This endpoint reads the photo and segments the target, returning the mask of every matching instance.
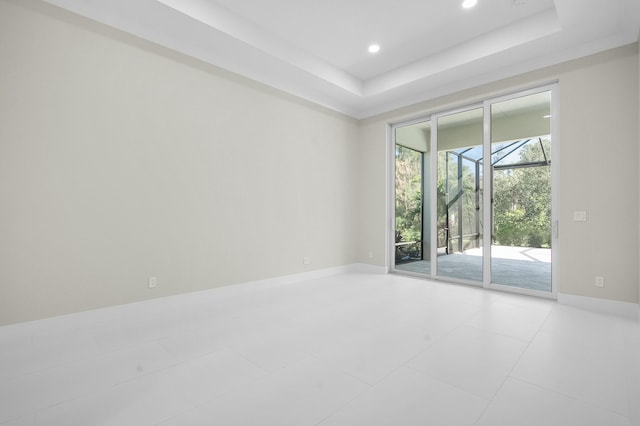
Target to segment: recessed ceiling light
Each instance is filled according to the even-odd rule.
[[[462,8],[468,8],[466,9],[474,7],[477,3],[477,0],[464,0],[462,4]]]
[[[379,52],[380,50],[380,46],[377,44],[371,44],[368,48],[369,53],[374,54]]]

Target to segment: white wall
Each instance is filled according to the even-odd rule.
[[[365,262],[370,251],[375,254],[372,263],[385,266],[386,183],[387,145],[385,129],[388,123],[468,104],[487,98],[559,79],[559,130],[558,141],[560,148],[559,187],[559,207],[560,233],[559,242],[558,283],[561,293],[635,303],[639,302],[638,273],[638,201],[639,196],[638,157],[638,47],[634,44],[597,55],[484,86],[365,120],[360,125],[360,142],[363,159],[359,185],[369,188],[360,194],[361,208],[364,216],[361,221],[359,257]],[[587,210],[588,222],[573,222],[573,213],[577,210]],[[605,288],[594,287],[595,275],[605,276]]]
[[[0,9],[0,325],[258,279],[353,263],[356,259],[357,217],[357,122],[36,1],[1,0]],[[158,289],[147,289],[148,276],[158,277]],[[302,256],[310,256],[312,265],[303,265]]]

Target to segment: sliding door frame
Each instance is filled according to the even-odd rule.
[[[430,149],[433,154],[431,160],[431,182],[437,183],[438,173],[438,135],[439,131],[438,126],[438,119],[457,114],[483,108],[484,103],[474,103],[457,108],[435,113],[431,115],[432,122],[431,143]],[[461,279],[453,277],[440,277],[438,273],[437,248],[437,234],[438,230],[436,226],[432,226],[432,253],[435,253],[435,257],[431,264],[431,277],[438,280],[463,284],[473,286],[483,286],[484,278],[482,282]],[[431,217],[435,219],[437,224],[437,190],[431,190]],[[483,248],[483,259],[486,253]],[[483,117],[486,116],[484,109],[483,110]],[[484,229],[482,233],[484,243]],[[483,154],[484,152],[484,143],[483,145]]]
[[[484,119],[484,164],[491,164],[491,108],[494,104],[545,92],[550,92],[550,118],[551,154],[551,228],[552,232],[551,239],[551,291],[549,292],[527,289],[491,282],[491,249],[493,222],[493,210],[491,200],[493,196],[493,169],[489,166],[483,176],[485,190],[489,192],[489,196],[484,197],[484,209],[483,216],[484,222],[489,228],[489,237],[484,240],[484,251],[489,254],[483,258],[483,268],[484,274],[483,287],[491,289],[547,298],[557,299],[557,292],[558,282],[557,278],[558,252],[558,218],[557,214],[559,210],[558,183],[558,166],[559,162],[558,149],[559,141],[557,129],[558,125],[557,102],[557,81],[542,86],[510,93],[505,95],[492,98],[484,101],[485,112]]]
[[[387,259],[387,272],[390,273],[396,272],[395,266],[395,254],[396,244],[395,238],[396,226],[396,194],[395,190],[396,170],[396,131],[398,128],[405,127],[425,122],[430,121],[430,114],[411,119],[402,121],[395,124],[391,123],[387,125],[387,132],[388,150],[387,154],[388,160],[387,168],[388,172],[387,187],[388,201],[387,206],[388,228],[386,233]],[[425,188],[425,166],[424,153],[422,153],[422,168],[421,173],[422,177],[421,188],[421,208],[423,212],[421,227],[422,228],[421,237],[422,254],[424,257],[424,245],[425,227],[431,228],[431,224],[424,224],[424,208],[425,202],[424,198]],[[425,274],[408,271],[402,271],[402,274],[424,278]]]
[[[446,282],[456,282],[496,290],[553,299],[557,298],[558,279],[557,268],[559,257],[559,237],[558,216],[559,206],[558,187],[559,143],[557,98],[558,82],[554,81],[545,84],[510,92],[456,108],[424,114],[418,117],[388,124],[388,202],[387,243],[387,263],[389,272],[399,272],[405,275],[419,276],[439,280],[437,261],[438,232],[437,225],[437,191],[433,187],[437,181],[438,149],[438,118],[479,108],[483,108],[483,170],[482,174],[483,184],[482,211],[483,225],[482,235],[483,259],[483,278],[482,283],[446,278]],[[492,210],[493,182],[492,168],[485,165],[491,165],[491,108],[493,104],[543,92],[550,92],[551,172],[551,201],[552,205],[551,218],[552,240],[551,249],[551,292],[540,291],[493,283],[491,281]],[[395,163],[396,129],[429,120],[431,124],[429,183],[432,187],[429,192],[430,200],[430,224],[422,223],[423,229],[428,227],[430,234],[430,245],[431,261],[430,274],[413,273],[396,269],[395,260]],[[423,172],[423,186],[426,177]]]

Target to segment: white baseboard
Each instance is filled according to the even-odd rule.
[[[360,263],[353,263],[353,264],[321,269],[312,271],[287,275],[230,285],[202,291],[203,292],[216,292],[224,289],[232,292],[250,290],[257,288],[263,289],[276,286],[285,285],[333,276],[348,273],[360,273],[383,274],[387,272],[385,266],[378,266]]]
[[[356,263],[351,264],[253,281],[226,285],[209,289],[166,296],[129,303],[62,315],[43,319],[8,325],[0,327],[0,336],[11,329],[22,328],[41,328],[58,327],[62,324],[87,324],[110,320],[124,316],[144,316],[144,312],[170,311],[183,304],[205,303],[218,300],[285,285],[349,273],[386,273],[385,267]]]
[[[244,287],[248,288],[259,287],[261,288],[274,286],[285,285],[297,282],[307,281],[346,273],[352,271],[352,265],[341,266],[328,268],[281,276],[259,280],[230,285],[231,286],[219,287],[222,288]],[[205,291],[211,291],[216,289],[204,290]]]
[[[558,293],[558,303],[562,304],[599,312],[620,316],[633,319],[640,320],[640,305],[634,303],[617,301],[569,294]]]
[[[348,266],[349,272],[363,273],[380,274],[384,274],[388,273],[387,267],[362,263],[355,263]]]

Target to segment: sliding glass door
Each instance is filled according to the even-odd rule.
[[[492,212],[491,283],[501,285],[547,292],[551,292],[552,204],[551,171],[551,92],[544,92],[514,97],[491,104],[491,128]]]
[[[482,283],[483,271],[482,186],[483,132],[483,108],[473,109],[437,117],[437,215],[438,237],[437,277]]]
[[[395,221],[393,258],[396,269],[408,272],[431,274],[430,209],[430,186],[429,182],[430,156],[430,134],[431,130],[430,121],[421,121],[396,128],[394,133],[395,145],[395,179],[394,183],[395,197]]]
[[[551,266],[553,240],[552,177],[552,86],[490,100],[458,110],[432,114],[422,119],[393,126],[394,173],[392,269],[401,273],[417,274],[441,280],[542,295],[553,293]]]

